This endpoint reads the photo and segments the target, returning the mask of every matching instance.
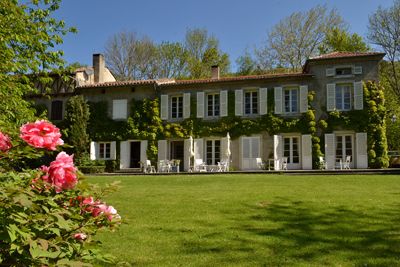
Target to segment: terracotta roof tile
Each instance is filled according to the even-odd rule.
[[[376,52],[333,52],[331,53],[325,54],[318,56],[309,58],[309,60],[318,60],[329,59],[340,58],[357,57],[372,56],[379,55],[384,56],[385,54],[386,53]]]
[[[177,85],[192,84],[216,83],[223,82],[246,81],[249,80],[262,80],[266,79],[285,78],[295,77],[299,78],[304,77],[310,77],[313,75],[302,73],[281,73],[279,74],[275,74],[253,75],[242,76],[230,77],[222,77],[218,79],[214,79],[210,78],[206,79],[202,79],[182,80],[178,80],[173,83]]]
[[[313,76],[311,74],[301,73],[281,73],[279,74],[250,75],[246,76],[224,77],[217,79],[213,79],[209,78],[205,79],[178,80],[171,79],[145,80],[134,80],[122,81],[108,82],[93,84],[87,84],[77,87],[82,89],[87,88],[93,88],[116,87],[129,86],[140,85],[155,84],[161,87],[166,86],[174,85],[197,84],[215,83],[226,82],[242,81],[253,80],[259,80],[281,78],[287,78],[294,77],[296,78],[309,77]]]

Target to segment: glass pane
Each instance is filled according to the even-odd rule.
[[[183,116],[183,97],[178,97],[178,102],[179,100],[178,105],[178,118],[182,118]]]
[[[251,114],[251,96],[250,92],[246,92],[245,95],[245,114]]]
[[[343,149],[342,136],[337,136],[336,139],[336,157],[338,158],[342,158],[343,156]]]
[[[214,116],[218,116],[220,115],[219,110],[220,112],[220,104],[219,95],[214,95]]]
[[[295,113],[296,112],[298,111],[298,101],[297,99],[298,93],[296,89],[293,89],[292,91],[291,89],[292,97],[291,101],[292,105],[291,112]]]
[[[207,98],[207,115],[209,116],[213,116],[213,95],[208,95]]]
[[[99,146],[99,156],[100,158],[104,158],[105,151],[104,147],[104,143],[100,143]]]
[[[106,147],[105,158],[109,159],[110,158],[111,144],[110,143],[106,143],[105,146]]]
[[[290,138],[284,138],[284,157],[288,157],[289,159],[290,155]]]
[[[284,100],[285,112],[288,113],[290,112],[290,92],[289,90],[285,90],[284,95]]]
[[[258,93],[256,92],[252,92],[252,114],[258,114]]]

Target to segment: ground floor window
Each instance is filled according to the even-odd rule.
[[[99,144],[99,159],[110,159],[111,157],[111,143],[109,142],[102,142],[100,143]]]
[[[287,163],[290,164],[296,164],[300,162],[299,151],[299,137],[284,137],[284,157],[288,158],[287,159]]]
[[[206,143],[206,161],[207,165],[214,165],[218,164],[219,161],[220,163],[220,157],[221,141],[219,140],[207,140]]]

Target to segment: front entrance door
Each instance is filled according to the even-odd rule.
[[[180,166],[179,164],[180,170],[181,171],[183,171],[184,153],[184,141],[171,141],[170,144],[170,159],[173,160],[180,160]]]
[[[139,142],[130,142],[130,168],[140,168],[140,161],[141,143]]]

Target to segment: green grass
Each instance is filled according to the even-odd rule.
[[[400,177],[393,175],[323,175],[313,176],[240,174],[233,175],[163,176],[104,177],[90,177],[88,181],[102,184],[114,180],[122,181],[120,190],[107,197],[107,202],[117,208],[125,222],[115,233],[103,232],[97,237],[103,242],[102,249],[114,255],[121,261],[125,261],[137,266],[327,266],[400,266]]]

